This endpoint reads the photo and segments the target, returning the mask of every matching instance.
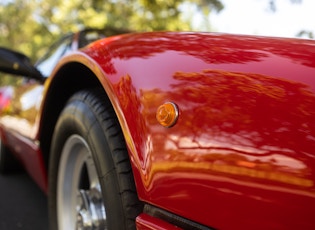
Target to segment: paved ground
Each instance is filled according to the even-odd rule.
[[[47,204],[47,200],[45,195],[37,186],[26,173],[22,172],[17,173],[13,173],[5,176],[0,175],[0,230],[44,230],[48,229]]]

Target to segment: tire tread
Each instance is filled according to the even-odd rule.
[[[143,210],[143,205],[138,198],[135,183],[128,153],[126,145],[120,125],[114,110],[107,96],[102,89],[94,88],[92,89],[82,90],[71,97],[66,106],[67,107],[75,105],[80,107],[82,102],[84,106],[88,106],[88,111],[91,112],[96,119],[94,122],[100,124],[108,144],[110,150],[115,172],[117,177],[119,192],[121,198],[125,219],[126,220],[124,225],[127,230],[135,229],[135,219]],[[112,175],[113,171],[111,170],[105,175],[100,176],[100,180],[106,180],[106,177]],[[92,128],[90,126],[89,133]]]

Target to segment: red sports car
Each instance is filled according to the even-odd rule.
[[[1,150],[0,155],[0,170],[4,173],[15,167],[9,156],[15,156],[27,171],[48,196],[50,225],[52,229],[68,230],[75,229],[136,229],[140,230],[215,229],[315,229],[315,41],[310,40],[207,33],[173,32],[134,33],[103,38],[95,41],[102,36],[82,33],[67,36],[57,43],[43,59],[33,67],[26,56],[4,48],[0,49],[0,67],[2,71],[23,76],[25,80],[15,87],[8,108],[0,117]]]

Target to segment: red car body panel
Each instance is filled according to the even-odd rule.
[[[62,59],[45,85],[43,101],[43,105],[38,108],[39,114],[32,124],[34,132],[30,132],[30,139],[38,140],[41,129],[41,110],[45,105],[45,100],[58,69],[70,62],[82,63],[93,71],[103,86],[111,101],[121,124],[129,151],[139,197],[143,201],[203,225],[221,229],[315,229],[314,215],[315,211],[315,41],[306,40],[213,34],[177,33],[149,33],[120,36],[98,41],[81,50]],[[179,110],[178,122],[171,128],[162,127],[156,119],[157,108],[166,102],[174,102]],[[28,155],[36,157],[37,166],[28,169],[32,174],[43,188],[47,184],[39,149],[31,148]],[[138,219],[137,225],[139,229],[155,229],[145,223],[151,220],[144,215]]]
[[[178,227],[170,224],[159,219],[146,214],[140,214],[136,219],[136,224],[137,230],[181,230],[183,229]]]
[[[312,59],[315,53],[313,42],[284,39],[263,39],[243,36],[205,35],[168,33],[163,35],[153,34],[146,37],[136,36],[115,41],[106,46],[100,42],[94,45],[95,49],[83,50],[101,66],[118,101],[126,128],[125,133],[129,146],[135,171],[137,187],[140,198],[150,203],[205,225],[221,229],[230,228],[243,228],[260,223],[255,229],[286,228],[314,228],[313,216],[315,212],[314,173],[315,161],[314,157],[315,141],[315,92],[314,71],[315,63]],[[155,119],[157,107],[168,101],[172,101],[178,105],[180,112],[177,124],[171,128],[164,128]]]
[[[47,194],[47,173],[44,162],[42,152],[37,144],[25,137],[18,135],[14,132],[8,131],[10,132],[6,132],[5,138],[3,138],[8,146],[10,146],[13,150],[18,159],[21,161],[25,169],[41,189]]]

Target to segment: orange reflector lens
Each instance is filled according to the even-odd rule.
[[[167,102],[159,107],[157,110],[156,114],[156,118],[161,125],[165,127],[172,127],[176,123],[179,114],[177,105],[171,102]]]

